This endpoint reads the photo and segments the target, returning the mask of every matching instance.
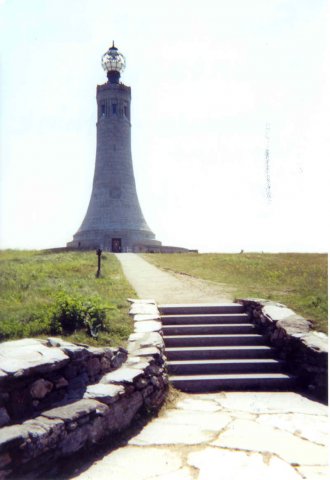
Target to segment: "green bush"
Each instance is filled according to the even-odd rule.
[[[68,335],[85,328],[90,336],[95,337],[98,335],[99,330],[104,330],[105,326],[106,314],[107,309],[115,308],[112,306],[102,304],[101,299],[97,296],[86,298],[77,295],[75,296],[71,296],[65,293],[60,293],[57,296],[55,305],[52,316],[51,326],[52,334]]]

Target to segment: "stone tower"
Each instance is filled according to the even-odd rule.
[[[131,88],[119,82],[120,76],[125,67],[125,58],[114,45],[102,56],[102,65],[107,74],[108,82],[97,86],[97,140],[96,157],[92,193],[87,212],[81,226],[67,246],[71,248],[93,249],[98,248],[114,252],[137,251],[149,251],[161,246],[148,226],[141,211],[137,195],[131,156],[131,129],[130,116]]]

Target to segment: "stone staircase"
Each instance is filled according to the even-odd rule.
[[[158,305],[161,316],[168,370],[170,382],[177,388],[189,392],[200,392],[220,390],[248,390],[252,389],[265,390],[292,390],[295,384],[295,377],[285,373],[285,364],[276,358],[275,352],[271,347],[267,346],[263,336],[257,333],[242,305],[238,304],[206,304],[176,305]]]

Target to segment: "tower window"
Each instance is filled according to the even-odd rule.
[[[107,105],[103,104],[101,106],[101,115],[104,117],[106,114],[106,106]]]
[[[128,117],[128,110],[127,105],[124,105],[124,114],[127,119]]]
[[[112,103],[112,114],[117,114],[117,105],[116,103]]]

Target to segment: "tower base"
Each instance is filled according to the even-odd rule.
[[[153,238],[153,234],[148,231],[144,232],[140,230],[124,230],[102,231],[93,230],[89,231],[78,232],[74,237],[72,242],[67,243],[67,247],[71,249],[87,249],[87,250],[100,248],[104,251],[108,251],[117,253],[124,252],[143,252],[152,251],[155,249],[161,248],[161,242]]]

